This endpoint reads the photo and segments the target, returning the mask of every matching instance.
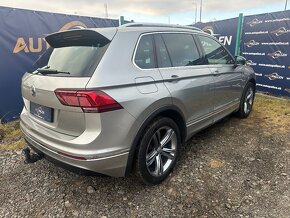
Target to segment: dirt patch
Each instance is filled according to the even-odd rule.
[[[1,165],[0,174],[0,217],[174,217],[289,217],[290,211],[290,146],[289,117],[290,101],[261,96],[257,96],[253,112],[248,119],[239,119],[233,116],[228,117],[209,128],[197,134],[182,147],[180,159],[175,170],[165,182],[158,186],[148,187],[137,182],[134,175],[126,178],[92,177],[80,176],[57,167],[45,160],[29,165],[24,165],[20,149],[0,151],[0,161]]]

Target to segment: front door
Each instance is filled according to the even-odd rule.
[[[214,84],[213,75],[208,67],[204,65],[201,65],[204,61],[193,37],[193,35],[185,33],[164,33],[155,35],[156,50],[158,66],[166,86],[171,94],[173,103],[174,105],[178,105],[183,112],[187,123],[187,127],[188,135],[190,135],[201,128],[210,124],[214,121],[210,115],[212,113],[214,104],[213,103],[213,88]]]
[[[211,71],[214,77],[214,109],[216,116],[216,120],[221,118],[233,110],[233,108],[238,106],[242,91],[242,72],[238,70],[235,66],[234,61],[232,57],[224,47],[216,40],[206,36],[199,35],[198,38],[200,39],[201,45],[204,51],[208,67]]]

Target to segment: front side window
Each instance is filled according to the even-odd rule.
[[[153,44],[152,35],[145,35],[143,36],[142,36],[139,42],[136,52],[134,61],[137,66],[143,69],[146,69],[155,68],[155,63],[154,48]]]
[[[232,58],[229,54],[224,48],[223,46],[213,39],[210,38],[205,36],[198,36],[203,47],[205,52],[207,62],[211,65],[218,64],[233,64],[234,62]]]
[[[169,33],[167,34],[162,34],[162,36],[166,45],[173,67],[188,66],[190,66],[202,64],[202,60],[195,43],[192,35],[188,34],[182,34],[178,33],[174,34]]]

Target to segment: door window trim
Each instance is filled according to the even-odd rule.
[[[193,41],[195,44],[198,50],[198,52],[201,58],[204,59],[203,61],[205,61],[205,55],[204,51],[199,47],[200,41],[198,41],[195,39],[195,35],[198,34],[194,32],[178,31],[160,31],[156,32],[149,32],[140,34],[140,35],[135,46],[132,58],[132,62],[134,66],[140,70],[145,71],[151,71],[161,69],[182,69],[199,68],[207,65],[193,65],[189,66],[165,67],[161,67],[160,69],[157,62],[155,68],[151,68],[145,69],[139,67],[135,62],[135,58],[138,46],[142,37],[146,35],[153,35],[152,39],[153,43],[154,55],[154,59],[157,60],[156,47],[154,36],[154,35],[161,34],[185,34],[190,35],[193,37]]]

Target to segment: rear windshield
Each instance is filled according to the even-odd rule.
[[[42,68],[60,72],[56,74],[50,74],[48,73],[43,75],[50,76],[55,76],[78,77],[90,77],[93,73],[104,54],[109,45],[109,41],[100,40],[100,42],[97,41],[97,39],[83,39],[74,40],[70,42],[70,40],[66,40],[65,43],[59,44],[54,48],[50,47],[34,64],[32,70],[28,71],[31,73],[37,73],[37,69]],[[60,73],[65,72],[67,73]]]

